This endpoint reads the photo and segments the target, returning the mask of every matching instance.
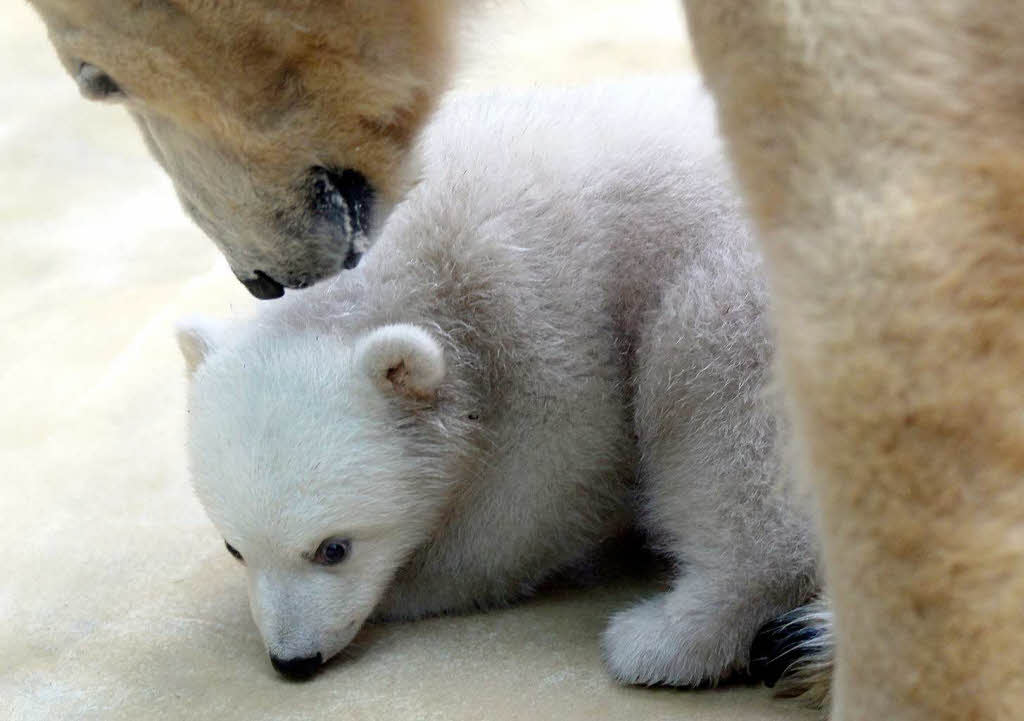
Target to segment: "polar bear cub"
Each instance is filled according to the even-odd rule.
[[[421,141],[422,179],[389,220],[362,264],[321,285],[260,307],[255,318],[227,323],[191,321],[178,334],[190,373],[188,444],[192,477],[199,498],[248,576],[251,609],[275,668],[288,676],[306,677],[347,645],[367,619],[405,619],[507,604],[559,572],[587,561],[602,542],[638,525],[676,563],[672,588],[613,617],[603,641],[613,675],[629,683],[695,685],[715,682],[748,665],[750,644],[762,623],[800,604],[816,585],[814,546],[807,519],[776,490],[783,470],[776,414],[765,390],[771,355],[765,324],[766,293],[760,266],[719,142],[712,103],[696,80],[665,79],[588,88],[452,97]]]

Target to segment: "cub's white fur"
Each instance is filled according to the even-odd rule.
[[[245,558],[253,613],[271,656],[285,660],[337,654],[368,618],[412,618],[508,603],[557,572],[586,561],[601,542],[638,523],[677,564],[672,589],[613,617],[603,642],[609,667],[624,682],[692,685],[716,681],[748,664],[750,644],[760,624],[798,605],[816,585],[814,544],[807,521],[777,490],[782,472],[775,412],[765,390],[770,357],[761,266],[720,148],[711,101],[695,81],[661,80],[585,89],[452,98],[444,107],[422,142],[423,178],[390,219],[363,264],[326,284],[259,308],[257,318],[224,326],[188,325],[180,338],[192,371],[189,424],[191,467],[198,495],[221,533]],[[351,540],[349,556],[335,567],[312,562],[320,542],[333,536]]]

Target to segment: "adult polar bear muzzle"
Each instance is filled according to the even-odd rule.
[[[219,140],[196,136],[170,121],[132,110],[133,116],[152,154],[170,175],[185,212],[212,238],[227,258],[236,277],[260,300],[280,297],[286,288],[301,289],[345,269],[353,268],[370,245],[370,232],[378,210],[386,215],[386,202],[380,203],[374,186],[361,171],[352,168],[316,165],[311,157],[303,163],[301,153],[296,153],[295,168],[253,166],[250,158]]]
[[[133,0],[30,0],[45,21],[59,57],[86,99],[123,104],[134,117],[153,155],[171,177],[186,211],[227,256],[234,274],[259,298],[278,298],[286,288],[301,288],[355,265],[371,241],[371,232],[404,194],[413,175],[404,167],[418,132],[432,112],[447,74],[451,0],[353,0],[341,3],[207,2],[137,2]]]

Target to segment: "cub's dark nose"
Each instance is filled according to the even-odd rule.
[[[270,654],[271,663],[276,671],[293,680],[304,680],[309,678],[314,675],[322,663],[322,657],[319,652],[315,656],[307,657],[299,657],[286,660],[279,659],[272,654]]]
[[[261,300],[265,300],[278,298],[284,295],[284,287],[278,282],[258,269],[255,273],[255,278],[249,279],[242,279],[240,280],[253,296]]]

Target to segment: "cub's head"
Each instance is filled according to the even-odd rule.
[[[123,104],[134,117],[151,151],[172,178],[185,210],[225,253],[236,276],[260,299],[281,296],[284,287],[302,287],[356,264],[368,245],[368,233],[404,191],[401,168],[413,139],[430,112],[446,78],[449,0],[379,0],[202,2],[198,0],[31,0],[46,22],[57,53],[87,99]]]
[[[231,553],[246,570],[251,611],[276,669],[289,677],[304,678],[347,645],[373,611],[396,571],[414,549],[425,541],[446,499],[444,483],[437,470],[442,446],[431,436],[438,389],[446,376],[443,349],[427,331],[412,325],[386,325],[348,341],[312,332],[256,342],[237,331],[204,322],[193,322],[180,326],[178,338],[190,376],[188,450],[193,483],[198,496]]]

